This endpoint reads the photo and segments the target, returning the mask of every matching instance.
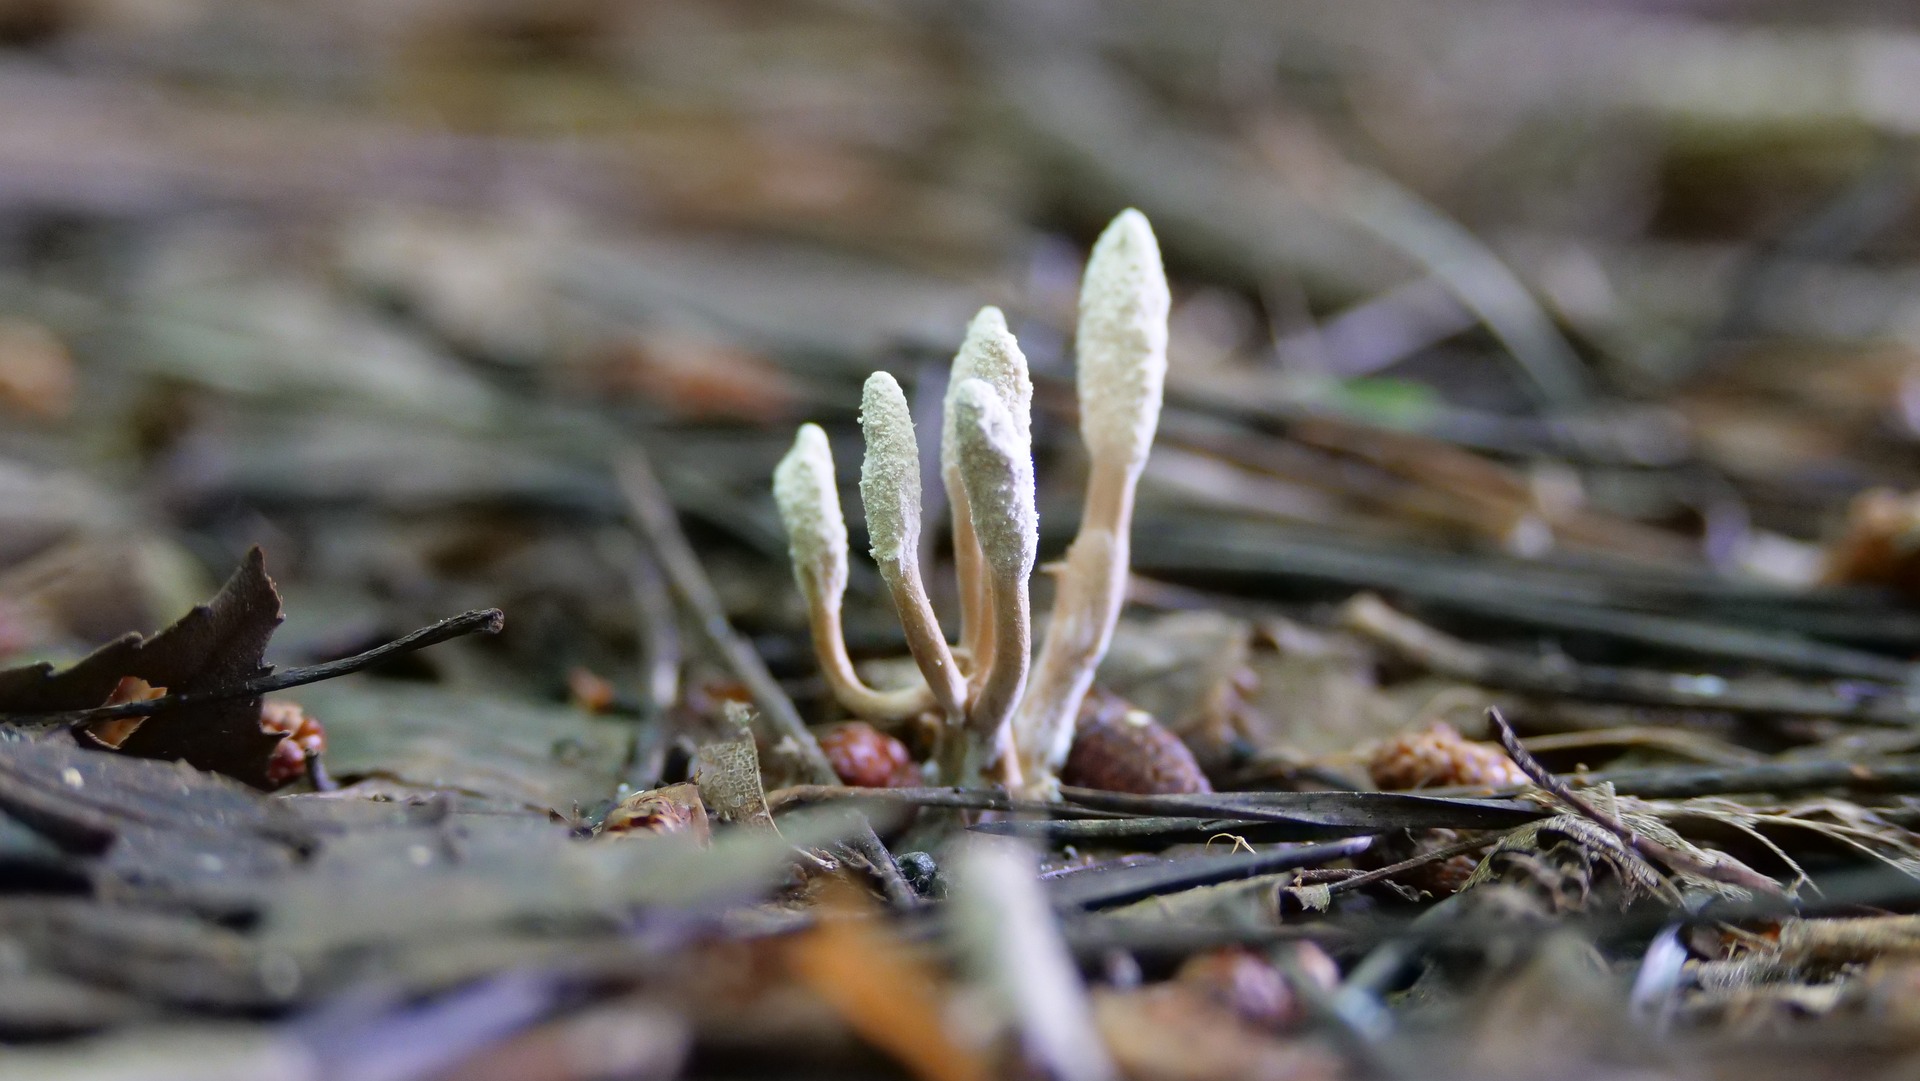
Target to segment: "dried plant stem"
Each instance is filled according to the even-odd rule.
[[[1505,835],[1499,832],[1472,837],[1410,858],[1396,863],[1347,877],[1329,885],[1329,894],[1342,893],[1431,864],[1474,852],[1494,844]]]
[[[1509,756],[1529,778],[1571,809],[1614,834],[1635,854],[1686,874],[1732,885],[1764,895],[1785,896],[1785,890],[1775,881],[1737,864],[1709,862],[1640,835],[1621,819],[1574,791],[1570,785],[1547,769],[1523,747],[1511,726],[1497,708],[1488,708],[1487,717]]]
[[[1130,817],[1122,813],[1086,809],[1055,802],[1025,801],[1012,798],[1000,789],[948,787],[932,788],[857,788],[844,786],[796,785],[767,793],[768,806],[775,812],[816,803],[854,801],[885,805],[998,811],[1028,816],[1112,819]]]
[[[1824,687],[1697,677],[1689,674],[1634,668],[1620,668],[1558,660],[1549,664],[1536,657],[1462,641],[1393,608],[1373,594],[1359,594],[1342,607],[1341,622],[1353,630],[1444,676],[1529,695],[1723,713],[1827,717],[1876,726],[1909,727],[1920,723],[1920,712],[1907,707],[1904,696],[1886,691],[1867,696],[1843,695]]]
[[[635,527],[664,572],[673,591],[693,617],[712,648],[743,684],[779,736],[792,739],[809,777],[817,783],[834,785],[839,779],[811,731],[752,646],[731,627],[723,605],[678,522],[678,517],[643,453],[636,446],[615,460],[616,475]]]

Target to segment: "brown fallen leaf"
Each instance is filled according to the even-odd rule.
[[[1828,552],[1825,581],[1837,584],[1868,584],[1891,587],[1909,598],[1920,594],[1920,551],[1915,542],[1920,539],[1920,498],[1886,489],[1872,489],[1857,496],[1849,507],[1845,533],[1832,544]]]
[[[846,878],[829,879],[823,901],[825,912],[817,925],[791,940],[785,954],[796,978],[829,1003],[842,1020],[868,1043],[892,1056],[922,1081],[982,1081],[994,1075],[981,1051],[958,1040],[949,1027],[937,977],[930,966],[873,917],[873,905]]]
[[[135,679],[174,695],[213,691],[243,683],[271,671],[261,660],[267,643],[283,618],[279,594],[264,569],[264,555],[256,546],[215,597],[149,638],[133,632],[109,643],[59,673],[45,663],[0,671],[0,713],[42,713],[85,710],[106,704],[125,679]],[[258,787],[269,787],[268,762],[283,733],[262,731],[259,695],[190,702],[160,709],[130,727],[116,720],[105,737],[83,728],[78,735],[94,745],[138,757],[186,761],[197,768],[222,773]]]
[[[595,832],[596,836],[613,837],[645,833],[687,833],[704,847],[711,842],[711,827],[698,786],[689,781],[629,795],[609,811]]]

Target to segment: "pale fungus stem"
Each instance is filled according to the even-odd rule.
[[[793,446],[774,473],[774,494],[787,532],[796,581],[807,604],[810,634],[822,673],[836,699],[853,715],[870,721],[891,722],[914,717],[937,704],[934,691],[926,685],[894,691],[878,691],[867,686],[855,672],[844,643],[841,610],[848,577],[848,537],[837,493],[831,450],[823,431],[815,424],[801,426]]]
[[[960,648],[965,660],[969,694],[976,694],[984,678],[987,659],[992,647],[992,626],[984,566],[959,472],[956,468],[943,470],[943,479],[949,493],[956,582],[960,608]]]
[[[967,722],[978,765],[993,779],[1010,785],[1018,782],[1018,766],[1013,754],[1011,716],[1026,686],[1031,647],[1028,587],[1036,555],[1038,534],[1031,455],[1028,444],[999,393],[985,380],[969,377],[957,387],[951,403],[958,464],[986,574],[993,631],[991,656],[984,662],[985,677],[969,708]]]
[[[1048,789],[1070,750],[1079,708],[1110,641],[1124,597],[1129,565],[1129,536],[1135,488],[1156,431],[1166,368],[1167,317],[1171,301],[1156,240],[1143,214],[1128,209],[1110,224],[1093,248],[1083,283],[1076,345],[1081,434],[1090,458],[1090,475],[1081,526],[1060,575],[1048,632],[1014,725],[1023,776],[1030,790]]]
[[[911,652],[933,696],[951,726],[961,723],[967,688],[926,594],[918,561],[921,500],[917,445],[910,409],[901,388],[891,375],[876,371],[865,384],[860,419],[867,445],[860,485],[869,528],[872,555],[890,591]]]
[[[969,692],[977,696],[983,686],[994,643],[991,592],[958,459],[955,405],[959,387],[969,379],[981,379],[996,391],[1012,419],[1014,435],[1027,457],[1031,456],[1030,420],[1032,389],[1025,358],[998,308],[989,305],[976,314],[954,359],[945,400],[942,439],[942,472],[952,511],[954,556],[961,610],[961,645],[969,662]]]

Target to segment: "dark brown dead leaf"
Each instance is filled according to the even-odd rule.
[[[264,555],[256,546],[214,598],[150,638],[132,633],[107,644],[61,672],[46,663],[0,671],[0,712],[41,713],[90,709],[107,702],[123,679],[135,678],[176,695],[209,692],[239,684],[271,671],[261,660],[267,643],[283,618],[278,592],[264,569]],[[222,773],[258,787],[268,787],[268,760],[281,735],[261,731],[259,696],[186,703],[157,711],[124,735],[112,749],[136,757],[181,760],[201,769]],[[103,747],[104,741],[82,734]]]

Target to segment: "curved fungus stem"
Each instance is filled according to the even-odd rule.
[[[927,685],[884,692],[869,687],[859,678],[846,651],[840,614],[848,577],[848,537],[835,485],[833,460],[824,432],[815,424],[800,427],[793,446],[774,472],[774,493],[787,534],[796,581],[807,605],[810,635],[821,671],[836,699],[854,716],[870,721],[895,722],[914,717],[937,704],[934,693]]]

